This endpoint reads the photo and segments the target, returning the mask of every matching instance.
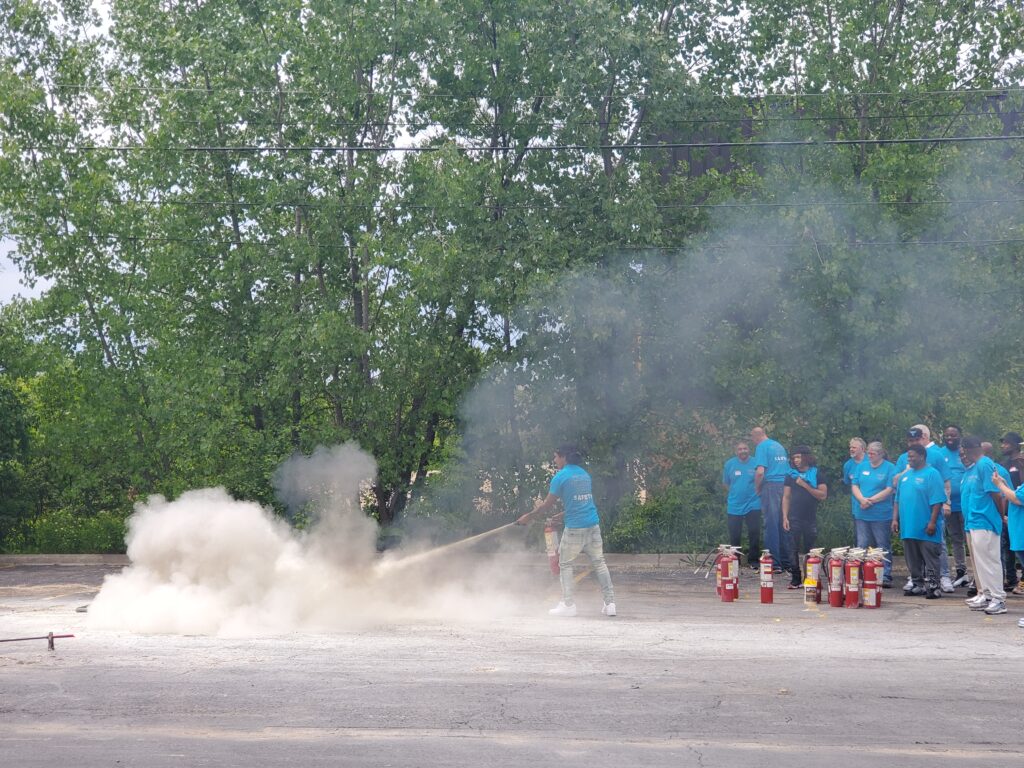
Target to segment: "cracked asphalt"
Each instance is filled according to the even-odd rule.
[[[895,766],[1020,766],[1024,744],[1020,705],[1024,681],[1023,598],[1010,598],[1010,614],[991,618],[965,609],[961,595],[932,602],[886,590],[881,610],[804,607],[800,593],[777,591],[774,605],[760,605],[754,575],[745,573],[739,602],[725,605],[715,599],[713,582],[692,574],[675,559],[610,557],[620,616],[605,619],[597,586],[588,580],[578,589],[579,617],[559,620],[545,615],[558,595],[540,555],[509,566],[531,602],[515,615],[481,623],[422,622],[328,635],[297,634],[249,639],[94,632],[76,608],[87,603],[116,564],[30,565],[9,558],[0,562],[0,638],[74,632],[49,652],[44,641],[0,643],[0,764],[17,768],[71,764],[82,768],[124,766],[439,766],[785,766],[789,768],[879,760]]]

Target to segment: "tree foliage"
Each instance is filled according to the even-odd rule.
[[[85,516],[127,511],[134,496],[220,483],[237,495],[272,502],[270,473],[290,453],[354,439],[376,456],[380,468],[368,510],[388,527],[407,515],[439,515],[454,525],[482,525],[478,517],[524,510],[543,485],[550,446],[574,438],[588,449],[608,523],[627,509],[621,540],[652,548],[700,540],[692,521],[717,519],[717,472],[733,438],[762,421],[782,439],[809,442],[834,464],[852,433],[896,443],[908,422],[960,420],[968,430],[1020,427],[1021,368],[1013,353],[1024,315],[1021,264],[1021,11],[1013,2],[959,3],[608,0],[580,3],[390,0],[112,1],[103,16],[74,0],[3,0],[0,33],[0,221],[16,236],[18,264],[53,287],[26,306],[5,306],[0,334],[0,503],[9,522],[61,509]],[[635,505],[651,499],[661,542],[653,542]]]

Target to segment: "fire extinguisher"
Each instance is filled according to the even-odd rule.
[[[850,550],[845,561],[844,580],[844,593],[845,599],[844,604],[846,608],[860,608],[861,572],[863,550]]]
[[[723,602],[734,602],[738,596],[739,566],[739,558],[735,550],[727,547],[718,558],[718,564],[721,587],[720,595]]]
[[[809,551],[805,561],[804,598],[805,604],[820,604],[821,600],[821,580],[822,548],[814,548]]]
[[[558,576],[560,572],[558,549],[558,536],[554,528],[552,521],[550,519],[545,522],[544,531],[544,535],[546,550],[549,561],[549,565],[552,575]]]
[[[826,564],[826,576],[829,589],[828,602],[831,607],[842,607],[843,603],[843,582],[844,570],[843,555],[847,552],[845,548],[831,550],[829,558]]]
[[[884,568],[884,551],[878,548],[868,549],[863,564],[863,607],[868,608],[877,608],[881,606],[882,596],[881,581]]]
[[[770,550],[764,549],[759,561],[760,589],[760,600],[762,604],[773,604],[774,598],[773,571],[774,565]]]

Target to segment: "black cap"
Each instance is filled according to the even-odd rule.
[[[965,436],[961,442],[961,447],[965,449],[981,449],[981,442],[980,438],[973,436]]]
[[[923,432],[920,428],[915,427],[908,429],[907,434],[907,438],[917,439],[923,437]]]
[[[1007,432],[1001,439],[1002,442],[1005,442],[1015,446],[1020,446],[1024,440],[1019,433],[1015,432]]]

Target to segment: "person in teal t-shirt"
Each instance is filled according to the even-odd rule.
[[[1008,504],[1007,515],[1007,529],[1010,541],[1010,547],[1018,561],[1024,566],[1024,482],[1015,489],[997,471],[992,474],[992,480]],[[1024,628],[1024,618],[1018,620],[1018,626]]]
[[[853,476],[851,493],[856,504],[854,511],[855,543],[858,548],[877,547],[884,549],[887,553],[883,571],[883,588],[892,587],[891,528],[893,501],[893,479],[895,475],[895,467],[892,462],[886,460],[884,446],[878,440],[867,445],[866,460],[859,464]]]
[[[943,482],[937,470],[927,465],[927,453],[925,447],[920,445],[910,445],[907,454],[908,469],[901,474],[897,482],[896,497],[893,510],[892,531],[899,534],[903,542],[905,557],[912,584],[903,591],[906,596],[924,596],[930,599],[940,598],[942,594],[938,584],[939,572],[939,558],[942,539],[942,527],[941,508],[946,498]]]
[[[966,602],[972,610],[983,610],[990,615],[1007,613],[1000,546],[1000,538],[1002,530],[1002,517],[1001,510],[1002,496],[992,479],[993,474],[998,472],[997,465],[983,453],[982,440],[973,436],[965,436],[961,442],[962,455],[965,471],[961,483],[961,502],[967,534],[970,538],[971,550],[977,595]]]
[[[727,493],[727,522],[730,545],[738,548],[741,544],[743,526],[746,522],[749,547],[747,551],[747,561],[750,566],[756,569],[760,551],[761,511],[760,498],[756,491],[754,481],[756,467],[751,457],[749,446],[744,440],[735,445],[735,456],[726,461],[723,468],[722,481]]]
[[[563,596],[557,606],[549,611],[550,615],[570,617],[577,615],[577,607],[574,601],[574,569],[572,563],[583,552],[590,560],[594,574],[601,588],[604,600],[603,615],[616,616],[616,610],[612,581],[603,553],[603,545],[597,509],[594,503],[591,477],[581,465],[582,457],[574,445],[563,445],[554,451],[552,462],[557,470],[550,483],[548,495],[530,512],[523,515],[515,522],[523,526],[542,512],[554,509],[557,503],[561,502],[565,526],[559,544],[560,579]]]

